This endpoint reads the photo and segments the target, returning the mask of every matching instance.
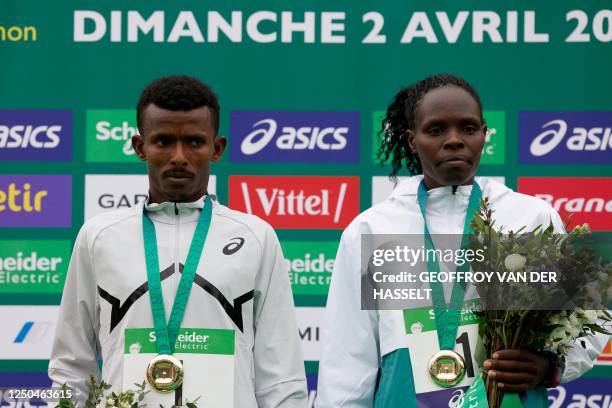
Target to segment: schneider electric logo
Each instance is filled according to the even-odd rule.
[[[26,241],[10,240],[0,241],[0,293],[6,294],[35,293],[54,293],[58,294],[62,292],[70,254],[71,244],[69,240],[30,240]]]
[[[87,145],[86,158],[88,162],[129,162],[134,163],[138,162],[134,151],[131,144],[131,140],[132,136],[138,133],[136,125],[136,110],[89,110],[87,113],[87,129],[86,133]]]
[[[357,163],[359,159],[359,112],[271,112],[249,111],[235,111],[230,113],[231,160],[237,162],[296,162]]]
[[[0,161],[70,161],[72,157],[72,112],[67,110],[0,110]]]
[[[306,295],[327,296],[328,291],[335,260],[335,256],[338,248],[338,243],[333,241],[285,241],[281,243],[294,295]]]
[[[581,163],[608,164],[612,163],[612,112],[523,112],[519,114],[520,144],[520,161],[524,163]]]

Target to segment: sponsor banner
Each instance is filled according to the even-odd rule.
[[[0,161],[35,161],[46,162],[71,161],[72,157],[73,120],[71,111],[67,110],[0,110]]]
[[[484,111],[483,114],[487,127],[486,139],[483,148],[480,164],[487,165],[503,165],[505,162],[506,138],[506,116],[504,111]]]
[[[138,134],[136,123],[136,110],[108,110],[88,110],[86,114],[86,161],[90,162],[131,163],[139,163],[131,144],[131,138],[134,134]]]
[[[2,319],[3,330],[0,331],[0,360],[46,360],[50,358],[56,323],[59,311],[59,306],[0,306],[0,315]]]
[[[296,316],[299,334],[301,343],[304,361],[319,361],[320,355],[320,345],[325,307],[296,307]]]
[[[376,157],[380,144],[379,133],[382,128],[382,122],[386,114],[386,111],[374,111],[372,115],[372,133],[373,137],[372,156],[374,164],[379,162]]]
[[[306,376],[308,392],[308,403],[307,407],[310,408],[314,408],[315,405],[314,405],[317,393],[318,381],[318,375],[316,374],[311,374],[307,373]]]
[[[24,388],[50,388],[52,384],[47,372],[0,372],[0,395],[3,391],[3,387]],[[0,403],[7,401],[1,397],[0,397]]]
[[[612,112],[520,112],[519,117],[519,162],[525,163],[549,164],[554,163],[563,164],[567,163],[600,164],[612,164]]]
[[[377,204],[385,200],[390,196],[394,189],[396,185],[409,178],[410,177],[398,177],[397,184],[395,183],[386,176],[373,176],[372,179],[372,205]],[[486,176],[486,178],[505,185],[505,177],[501,176]]]
[[[548,391],[548,400],[550,408],[576,408],[580,407],[589,408],[607,408],[612,407],[612,387],[610,387],[610,379],[604,379],[584,378],[565,383]]]
[[[327,296],[336,254],[338,247],[338,242],[332,241],[285,241],[281,243],[294,295],[306,295]]]
[[[292,163],[296,162],[319,163],[359,163],[360,122],[358,112],[299,112],[277,111],[232,111],[230,115],[230,160],[236,162],[279,162]]]
[[[612,365],[612,340],[605,345],[604,349],[600,355],[597,359],[597,364],[604,365]]]
[[[565,222],[571,217],[571,226],[588,223],[593,231],[612,231],[612,178],[593,177],[518,177],[518,192],[535,196],[542,199],[551,205],[561,216]]]
[[[71,242],[67,240],[31,240],[27,241],[9,240],[2,240],[0,244],[0,293],[4,294],[29,293],[51,293],[58,294],[62,292],[71,252]]]
[[[485,143],[483,149],[480,163],[487,165],[500,165],[505,163],[506,135],[506,116],[504,111],[484,111],[483,115],[488,128]],[[378,135],[381,130],[386,111],[374,111],[372,119],[373,127],[373,160],[377,163],[376,156],[380,143]]]
[[[14,390],[31,390],[33,396],[37,391],[49,393],[53,382],[49,378],[47,372],[0,372],[0,407],[13,408],[44,408],[48,407],[47,403],[41,399],[35,396],[31,398],[15,398]],[[10,395],[8,389],[13,389],[13,395]],[[53,390],[59,390],[57,387]]]
[[[85,220],[102,213],[125,208],[130,208],[138,203],[147,199],[148,195],[149,183],[147,175],[86,175],[85,180]],[[216,194],[216,175],[211,175],[209,179],[208,192],[213,195]]]
[[[289,229],[344,229],[359,212],[359,177],[353,176],[229,176],[229,206],[234,209],[259,216],[271,224],[274,228]]]
[[[72,222],[72,177],[68,175],[0,175],[0,227],[70,227]]]

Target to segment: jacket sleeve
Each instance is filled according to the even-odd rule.
[[[255,393],[259,408],[307,408],[307,392],[304,365],[299,338],[291,289],[285,262],[279,242],[273,229],[267,225],[263,246],[263,257],[260,270],[255,283],[254,325],[255,323],[254,354]]]
[[[61,387],[64,383],[76,392],[77,401],[86,401],[88,390],[88,380],[91,374],[98,380],[100,372],[97,360],[97,353],[98,348],[97,336],[99,325],[96,286],[91,259],[88,247],[87,231],[83,227],[77,237],[69,265],[61,302],[49,366],[48,374],[55,386]]]
[[[604,334],[597,333],[594,335],[577,338],[573,345],[568,351],[565,361],[565,367],[562,375],[561,382],[568,382],[578,378],[588,371],[593,368],[594,362],[605,346],[611,336]],[[560,216],[552,207],[549,207],[549,220],[553,223],[556,233],[566,234],[566,231]]]
[[[360,234],[354,228],[352,233],[346,230],[341,240],[335,262],[326,309],[326,318],[323,334],[322,352],[320,360],[316,408],[344,407],[349,408],[372,407],[375,391],[380,359],[379,354],[378,315],[376,311],[368,310],[361,310],[361,279]]]
[[[562,375],[561,382],[568,382],[578,378],[588,371],[593,368],[594,362],[609,340],[610,336],[598,333],[597,334],[580,338],[576,340],[573,346],[568,352],[566,357],[565,368]],[[584,347],[580,344],[584,341]]]

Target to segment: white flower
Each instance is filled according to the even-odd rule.
[[[558,327],[553,330],[550,335],[551,342],[554,344],[566,340],[567,336],[566,332],[564,327]]]
[[[119,408],[129,408],[129,406],[130,406],[128,402],[124,401],[119,404]]]
[[[568,334],[570,339],[574,339],[579,337],[582,331],[582,327],[572,327],[568,332]]]
[[[112,397],[108,397],[106,400],[106,406],[107,408],[114,407],[115,405],[115,401]]]
[[[570,328],[582,327],[582,323],[578,318],[578,313],[584,312],[579,309],[577,309],[575,313],[573,313],[569,316],[569,320]]]
[[[519,254],[514,253],[507,256],[504,261],[504,264],[507,269],[512,272],[519,271],[523,270],[526,264],[526,258]]]
[[[552,316],[551,315],[549,322],[554,325],[559,324],[561,324],[561,319],[564,318],[560,314],[556,314]]]
[[[594,310],[585,310],[584,313],[584,317],[586,318],[587,324],[593,324],[597,322],[598,318],[598,311]]]

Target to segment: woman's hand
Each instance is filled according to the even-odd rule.
[[[515,349],[508,349],[498,351],[493,354],[491,359],[485,360],[483,366],[487,371],[488,377],[497,382],[499,389],[509,392],[522,392],[536,387],[544,382],[551,374],[552,369],[550,360],[542,354],[532,352],[527,350]]]

